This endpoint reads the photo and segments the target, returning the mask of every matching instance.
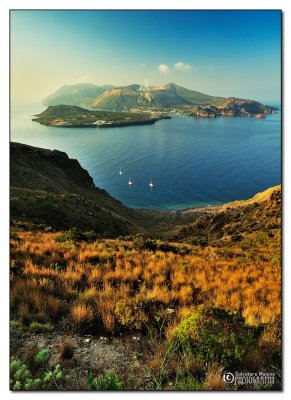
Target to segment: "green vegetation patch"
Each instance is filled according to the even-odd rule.
[[[114,370],[112,370],[112,371],[104,375],[100,375],[99,377],[95,378],[94,379],[94,375],[90,372],[87,377],[89,390],[106,391],[115,391],[124,390],[124,385]]]
[[[208,362],[217,361],[226,367],[234,362],[241,360],[248,349],[252,348],[255,344],[255,342],[249,328],[246,327],[242,318],[236,313],[213,307],[198,306],[196,310],[183,318],[181,322],[176,328],[173,333],[173,340],[184,351],[193,353],[198,358]]]
[[[61,127],[70,126],[99,126],[109,124],[127,123],[149,121],[153,119],[149,113],[115,112],[90,110],[75,106],[69,105],[59,105],[55,106],[50,106],[44,111],[36,116],[33,120],[45,125],[54,126],[63,126]]]
[[[147,314],[143,311],[142,304],[140,301],[133,299],[124,299],[126,300],[121,300],[117,302],[115,312],[118,320],[120,324],[131,329],[141,329],[148,320]]]

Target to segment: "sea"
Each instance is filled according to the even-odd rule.
[[[31,119],[46,108],[37,102],[11,105],[10,126],[10,140],[38,147],[66,152],[70,158],[77,159],[83,168],[87,170],[94,180],[95,185],[106,190],[109,194],[129,207],[165,210],[179,210],[191,207],[216,205],[236,200],[246,199],[270,187],[281,183],[281,112],[270,115],[263,119],[240,117],[218,117],[214,119],[199,119],[187,116],[174,116],[170,119],[161,120],[152,125],[143,125],[126,127],[100,128],[59,128],[43,126]],[[266,102],[266,104],[281,107],[277,102]],[[127,184],[130,178],[132,185]],[[154,186],[150,187],[150,181]]]

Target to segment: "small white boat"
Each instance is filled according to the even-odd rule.
[[[128,180],[128,184],[130,187],[133,183],[130,177]]]
[[[151,188],[154,187],[153,181],[151,180],[149,184],[149,185]]]
[[[124,174],[123,173],[121,169],[121,166],[118,173],[120,175]]]

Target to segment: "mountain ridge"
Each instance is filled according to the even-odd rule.
[[[103,111],[117,112],[164,111],[178,111],[200,117],[216,117],[217,115],[234,116],[252,116],[260,114],[262,119],[265,114],[271,114],[276,108],[264,105],[258,101],[233,97],[227,97],[213,96],[197,91],[188,89],[171,82],[165,85],[153,86],[148,87],[134,83],[129,85],[119,86],[106,85],[102,86],[97,86],[93,84],[86,84],[66,85],[62,87],[55,92],[43,99],[42,103],[47,106],[70,105]]]
[[[205,105],[223,100],[223,97],[213,96],[196,91],[187,89],[171,82],[165,85],[147,87],[137,84],[133,84],[121,86],[110,86],[112,85],[97,86],[93,84],[86,84],[66,85],[62,87],[55,92],[43,99],[42,103],[47,106],[65,104],[79,106],[84,106],[111,111],[130,111],[131,108],[141,107],[171,107],[176,106],[178,107],[196,105]]]
[[[49,106],[54,105],[62,104],[80,106],[88,106],[93,98],[97,97],[105,91],[109,89],[111,85],[98,86],[90,83],[78,83],[74,85],[65,85],[60,88],[42,100],[42,104]]]

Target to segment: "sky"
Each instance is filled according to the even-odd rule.
[[[39,101],[62,86],[83,82],[93,83],[97,85],[110,84],[119,86],[136,83],[148,86],[163,85],[170,82],[208,94],[226,97],[231,96],[254,99],[261,101],[279,101],[281,94],[281,11],[122,11],[67,11],[43,10],[39,11],[15,10],[10,13],[10,67],[11,101],[35,100]]]

